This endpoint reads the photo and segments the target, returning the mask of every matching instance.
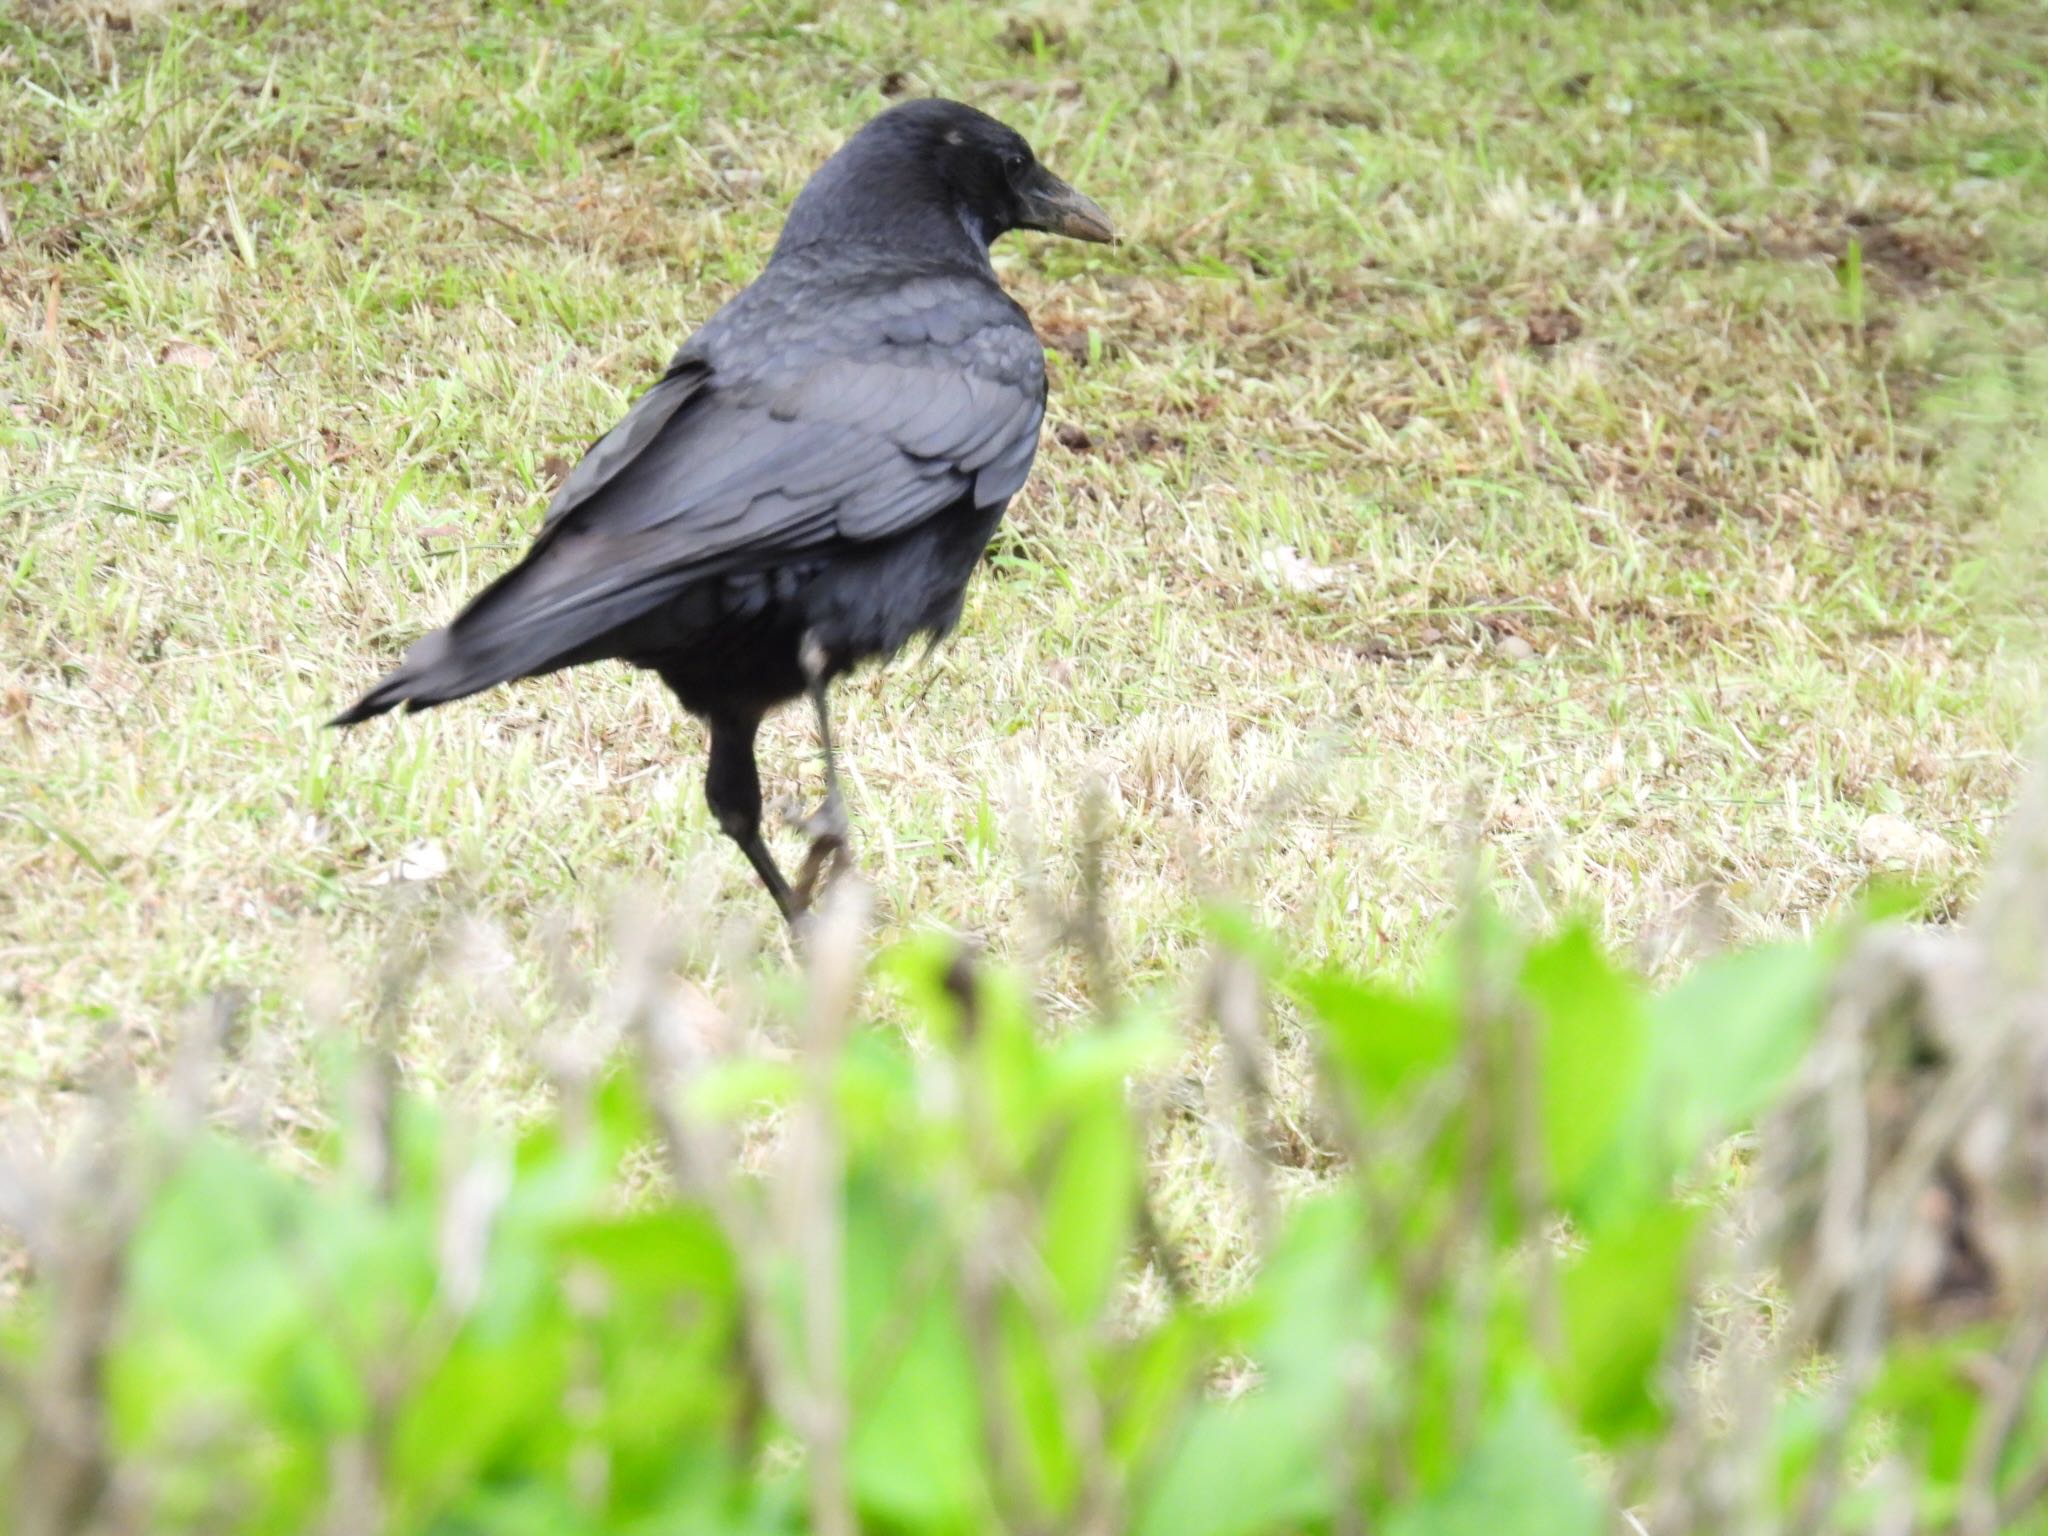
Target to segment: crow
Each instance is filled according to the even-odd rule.
[[[706,800],[793,928],[849,847],[826,699],[829,683],[865,661],[888,658],[920,634],[936,644],[958,621],[968,580],[1034,460],[1047,395],[1043,351],[1025,312],[999,285],[989,245],[1017,228],[1109,242],[1113,229],[1102,208],[1044,168],[1020,134],[969,106],[932,98],[899,104],[869,121],[823,164],[797,197],[765,269],[681,346],[662,375],[560,483],[529,551],[444,627],[416,641],[398,666],[330,724],[348,726],[393,709],[424,710],[517,679],[611,658],[654,672],[709,730]],[[805,694],[814,708],[828,787],[797,884],[786,879],[764,841],[755,733],[767,712]]]

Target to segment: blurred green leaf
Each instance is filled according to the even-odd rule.
[[[495,1462],[524,1448],[531,1453],[557,1420],[559,1399],[568,1386],[569,1341],[556,1318],[492,1347],[459,1346],[449,1352],[409,1391],[396,1416],[389,1460],[389,1492],[398,1510],[413,1519],[430,1520],[488,1476]]]
[[[1012,1293],[996,1311],[1001,1344],[998,1386],[1007,1405],[1006,1420],[1017,1428],[1033,1509],[1048,1511],[1056,1520],[1070,1512],[1080,1486],[1079,1425],[1070,1423],[1057,1374],[1061,1366],[1051,1357],[1055,1348],[1086,1352],[1086,1337],[1042,1328],[1034,1314]]]
[[[945,1126],[936,1123],[928,1105],[920,1101],[920,1069],[901,1047],[901,1042],[870,1033],[855,1035],[843,1052],[836,1077],[834,1099],[844,1135],[856,1147],[900,1160],[899,1172],[908,1177],[918,1170],[935,1145],[945,1146]]]
[[[1565,1349],[1557,1372],[1562,1396],[1587,1432],[1611,1444],[1656,1427],[1664,1411],[1655,1394],[1655,1378],[1680,1312],[1688,1277],[1687,1256],[1702,1211],[1668,1202],[1653,1206],[1596,1236],[1584,1250],[1565,1262],[1560,1280]]]
[[[1835,953],[1829,945],[1771,945],[1708,961],[1652,1004],[1653,1042],[1650,1091],[1643,1107],[1645,1123],[1659,1127],[1665,1155],[1661,1178],[1690,1165],[1713,1139],[1739,1126],[1765,1106],[1780,1091],[1812,1042]]]
[[[1596,1536],[1605,1529],[1601,1503],[1578,1471],[1579,1449],[1563,1419],[1534,1381],[1524,1380],[1489,1418],[1482,1435],[1442,1489],[1392,1513],[1383,1526],[1390,1536]]]
[[[1039,1252],[1068,1325],[1086,1336],[1087,1323],[1103,1307],[1129,1245],[1141,1173],[1139,1152],[1118,1082],[1098,1086],[1093,1102],[1075,1107],[1059,1146],[1053,1173],[1041,1201]]]
[[[1975,1328],[1944,1336],[1906,1339],[1893,1346],[1867,1399],[1867,1411],[1892,1424],[1892,1436],[1905,1442],[1903,1448],[1923,1483],[1946,1488],[1961,1484],[1971,1439],[1983,1406],[1981,1375],[1983,1361],[1995,1357],[2001,1340],[1995,1330]],[[2043,1377],[2037,1391],[2048,1392],[2048,1377]]]
[[[1276,938],[1242,906],[1225,900],[1211,900],[1204,903],[1201,914],[1204,927],[1219,944],[1251,961],[1266,976],[1278,983],[1290,973],[1293,962]]]
[[[685,1112],[715,1122],[730,1122],[754,1111],[783,1106],[795,1100],[800,1091],[800,1074],[795,1062],[741,1056],[706,1063],[693,1073],[682,1094]]]
[[[277,1412],[310,1427],[339,1432],[362,1423],[368,1404],[339,1325],[347,1320],[345,1303],[331,1288],[350,1279],[405,1283],[371,1264],[351,1277],[333,1272],[364,1246],[336,1229],[360,1230],[336,1201],[325,1212],[337,1225],[323,1229],[305,1219],[319,1214],[303,1190],[226,1143],[204,1139],[189,1150],[132,1242],[127,1291],[128,1343],[114,1361],[109,1390],[116,1419],[129,1434],[148,1439],[171,1433],[193,1412],[266,1416]],[[329,1262],[309,1261],[306,1242],[325,1240]]]
[[[1049,1130],[1048,1063],[1046,1050],[1038,1038],[1036,1021],[1029,997],[1017,976],[998,970],[980,970],[974,975],[975,1032],[966,1045],[965,1067],[972,1075],[972,1096],[964,1112],[978,1120],[973,1131],[984,1150],[999,1159],[998,1177],[1021,1177]]]
[[[1283,1390],[1261,1388],[1237,1403],[1205,1403],[1195,1410],[1165,1470],[1140,1501],[1136,1536],[1254,1536],[1258,1533],[1290,1530],[1325,1519],[1332,1504],[1330,1437],[1338,1401],[1337,1394],[1292,1382]]]
[[[1787,1393],[1774,1409],[1772,1427],[1772,1454],[1776,1484],[1774,1492],[1780,1507],[1790,1508],[1823,1445],[1826,1434],[1827,1415],[1825,1405],[1811,1391]]]
[[[562,1226],[557,1243],[562,1254],[590,1262],[614,1285],[644,1291],[688,1291],[730,1295],[735,1289],[734,1262],[722,1232],[707,1214],[696,1208],[677,1205],[606,1217],[589,1217]]]
[[[1366,1107],[1383,1106],[1404,1091],[1454,1062],[1461,1034],[1461,1021],[1455,1005],[1445,997],[1404,995],[1337,971],[1299,973],[1288,981],[1289,990],[1327,1029],[1330,1054],[1345,1083]]]
[[[1111,1451],[1117,1460],[1127,1466],[1149,1461],[1154,1449],[1176,1436],[1184,1416],[1194,1408],[1204,1372],[1219,1352],[1229,1321],[1226,1308],[1214,1311],[1190,1309],[1170,1312],[1159,1325],[1134,1340],[1118,1365],[1112,1406]]]
[[[1134,1502],[1138,1536],[1252,1536],[1326,1520],[1332,1508],[1334,1452],[1354,1397],[1387,1390],[1374,1375],[1374,1348],[1386,1315],[1385,1298],[1360,1275],[1364,1243],[1356,1202],[1326,1196],[1298,1206],[1243,1315],[1245,1352],[1263,1372],[1255,1388],[1235,1401],[1205,1401],[1193,1410],[1155,1479]]]
[[[1608,963],[1589,929],[1575,925],[1527,954],[1521,988],[1538,1013],[1542,1127],[1553,1196],[1569,1211],[1586,1214],[1588,1187],[1608,1158],[1630,1154],[1615,1143],[1627,1109],[1641,1095],[1648,1050],[1647,1021],[1639,986]]]
[[[982,1417],[973,1354],[960,1312],[956,1282],[943,1232],[930,1206],[895,1193],[877,1176],[857,1176],[849,1183],[846,1210],[846,1320],[855,1417],[850,1453],[855,1490],[863,1507],[885,1522],[921,1530],[973,1532],[989,1504],[982,1463]]]
[[[1885,870],[1874,875],[1857,893],[1855,921],[1860,924],[1878,924],[1917,916],[1925,909],[1936,888],[1930,881]]]
[[[1048,1063],[1047,1086],[1050,1101],[1055,1107],[1097,1096],[1104,1089],[1112,1090],[1119,1099],[1129,1078],[1172,1066],[1182,1046],[1181,1037],[1162,1012],[1139,1007],[1114,1024],[1076,1031],[1057,1042]]]

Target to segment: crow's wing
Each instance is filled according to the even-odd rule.
[[[448,628],[425,637],[358,710],[438,702],[559,665],[705,575],[766,567],[826,546],[883,539],[964,502],[986,509],[1020,490],[1034,457],[1045,397],[1042,350],[1028,323],[1009,301],[925,285],[930,303],[907,303],[897,293],[804,345],[786,317],[702,335],[651,389],[565,480],[526,559],[474,599]]]
[[[1029,328],[1010,323],[983,327],[950,346],[889,343],[863,356],[836,355],[725,387],[715,365],[698,378],[672,372],[650,395],[688,391],[687,398],[651,404],[631,448],[579,487],[580,464],[552,506],[542,536],[522,567],[521,623],[545,628],[584,606],[606,615],[603,624],[573,624],[587,639],[624,620],[613,606],[637,591],[665,595],[679,583],[713,571],[760,568],[837,541],[864,542],[888,537],[965,500],[981,508],[1004,502],[1021,487],[1033,458],[1044,405],[1043,353]],[[590,458],[609,451],[609,436]]]
[[[679,356],[660,380],[636,401],[624,418],[590,448],[556,490],[544,518],[543,529],[589,499],[647,447],[682,406],[697,395],[708,377],[709,369],[697,359]]]
[[[588,489],[577,488],[574,473],[549,513],[548,532],[555,541],[636,542],[660,535],[646,550],[660,566],[703,564],[742,552],[765,563],[834,538],[861,541],[890,536],[972,494],[975,505],[991,505],[1016,493],[1028,469],[1045,403],[1042,352],[1031,330],[1005,323],[976,331],[952,346],[885,345],[865,355],[828,355],[762,378],[727,381],[715,365],[624,460]]]

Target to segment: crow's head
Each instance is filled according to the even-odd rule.
[[[793,207],[783,244],[834,237],[919,236],[934,212],[963,229],[983,246],[1010,230],[1032,229],[1100,243],[1115,238],[1111,220],[1097,204],[1043,167],[1022,135],[986,114],[960,103],[934,98],[901,103],[870,121],[817,173]]]

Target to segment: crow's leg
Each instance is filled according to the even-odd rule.
[[[800,660],[806,675],[806,688],[815,712],[826,777],[825,801],[802,825],[813,837],[796,885],[796,898],[801,908],[808,908],[828,883],[850,864],[849,826],[836,765],[836,755],[830,726],[827,693],[827,656],[814,636],[806,634],[800,647]]]
[[[759,723],[759,716],[709,720],[710,746],[705,786],[707,801],[724,833],[739,845],[788,923],[795,925],[803,907],[761,836],[762,797],[753,747]]]

